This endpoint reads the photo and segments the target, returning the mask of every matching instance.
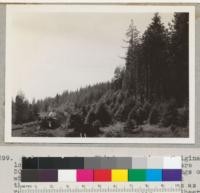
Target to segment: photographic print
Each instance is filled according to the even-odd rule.
[[[194,143],[194,103],[195,95],[194,91],[195,83],[194,39],[195,29],[194,7],[190,6],[133,6],[97,5],[8,5],[6,13],[6,116],[5,137],[7,142],[40,142],[63,143]]]

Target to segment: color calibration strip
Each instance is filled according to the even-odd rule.
[[[22,158],[22,162],[21,181],[24,182],[140,182],[153,182],[178,181],[182,181],[182,166],[181,157],[151,157],[147,158],[143,157],[80,157],[67,157],[63,158],[55,157],[42,157],[26,158]]]

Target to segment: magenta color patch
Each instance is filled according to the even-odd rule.
[[[77,182],[93,182],[93,170],[87,169],[78,169],[77,172]]]

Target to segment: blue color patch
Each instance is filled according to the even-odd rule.
[[[146,172],[146,181],[162,181],[162,169],[147,169]]]

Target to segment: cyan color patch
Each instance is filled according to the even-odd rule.
[[[147,169],[146,172],[146,181],[162,181],[162,169]]]

